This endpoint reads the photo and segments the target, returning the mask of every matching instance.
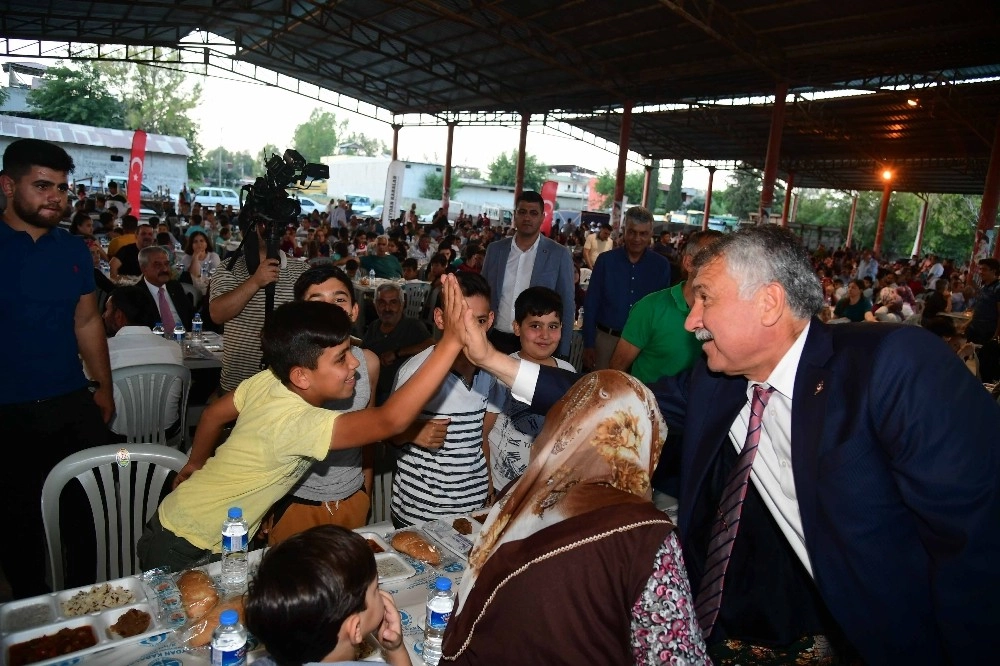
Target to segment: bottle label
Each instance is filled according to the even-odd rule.
[[[211,662],[212,666],[244,666],[246,662],[246,645],[245,643],[238,648],[233,650],[221,650],[213,647],[211,650]]]
[[[451,611],[445,612],[438,612],[428,609],[427,623],[431,628],[436,629],[444,630],[451,616]]]
[[[222,550],[227,552],[242,551],[247,550],[247,534],[245,533],[234,535],[223,535],[222,544]]]

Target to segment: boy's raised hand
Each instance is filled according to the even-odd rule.
[[[403,647],[401,617],[391,594],[380,589],[378,593],[382,596],[385,609],[385,613],[382,623],[374,632],[377,641],[387,653],[401,652],[401,656],[406,658],[405,664],[410,662]],[[397,663],[398,659],[393,659],[394,654],[387,654],[390,663]]]
[[[452,344],[463,348],[466,344],[467,330],[475,327],[475,318],[461,290],[459,283],[454,275],[447,274],[442,276],[442,292],[444,304],[444,327],[443,336],[439,344]]]

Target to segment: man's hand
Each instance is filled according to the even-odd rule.
[[[379,354],[379,360],[382,367],[390,366],[398,360],[398,353],[394,350],[389,350]]]
[[[103,384],[93,395],[94,401],[100,409],[103,420],[105,424],[110,423],[114,415],[115,407],[113,397],[113,390],[111,386],[105,387]]]
[[[184,466],[175,478],[172,485],[172,489],[176,489],[180,484],[188,479],[194,472],[199,470],[202,466],[196,465],[189,461]]]
[[[596,348],[585,348],[583,352],[582,363],[584,370],[594,370],[596,363]]]
[[[261,289],[272,283],[276,282],[279,278],[280,264],[280,260],[268,258],[261,262],[251,279],[258,288]]]
[[[433,419],[435,420],[421,421],[419,420],[414,423],[414,428],[419,426],[419,430],[410,433],[412,436],[410,440],[412,443],[426,449],[438,449],[443,445],[447,432],[450,419]]]

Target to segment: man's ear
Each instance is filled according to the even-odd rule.
[[[8,197],[12,196],[14,188],[14,181],[9,175],[5,174],[0,174],[0,190]]]
[[[761,322],[764,326],[772,326],[781,319],[787,308],[787,303],[786,294],[783,287],[778,282],[772,282],[763,286],[758,296],[760,306]]]
[[[294,366],[291,370],[289,377],[290,382],[297,388],[304,391],[308,389],[311,385],[311,373],[309,369],[301,366]]]
[[[519,322],[513,320],[512,325],[512,330],[514,335],[520,338],[521,332],[521,327]],[[490,324],[492,327],[493,320],[492,318],[494,313],[490,312],[491,318]]]

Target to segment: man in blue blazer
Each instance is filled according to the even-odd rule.
[[[694,305],[685,325],[703,342],[704,357],[689,374],[661,380],[653,386],[668,424],[683,429],[679,529],[690,580],[700,606],[711,576],[702,576],[712,557],[710,543],[725,499],[721,496],[747,438],[753,386],[773,389],[762,415],[761,433],[741,513],[725,527],[736,530],[714,622],[702,623],[714,655],[751,646],[787,656],[833,656],[870,663],[986,663],[993,660],[991,639],[1000,627],[1000,409],[949,348],[923,329],[885,324],[825,325],[813,316],[821,304],[821,287],[796,237],[779,227],[767,225],[739,230],[697,255]],[[515,396],[543,412],[575,380],[572,374],[500,357],[478,344],[468,350],[473,360],[511,384]]]
[[[539,193],[525,190],[516,201],[514,219],[515,236],[489,243],[481,273],[492,287],[491,307],[495,315],[494,328],[490,335],[491,341],[502,351],[509,353],[519,349],[519,341],[513,333],[514,303],[518,295],[529,286],[543,286],[553,289],[561,296],[563,305],[562,320],[564,331],[558,350],[559,355],[566,357],[569,353],[575,306],[574,270],[571,253],[567,248],[542,235],[540,230],[544,217],[544,201]]]

